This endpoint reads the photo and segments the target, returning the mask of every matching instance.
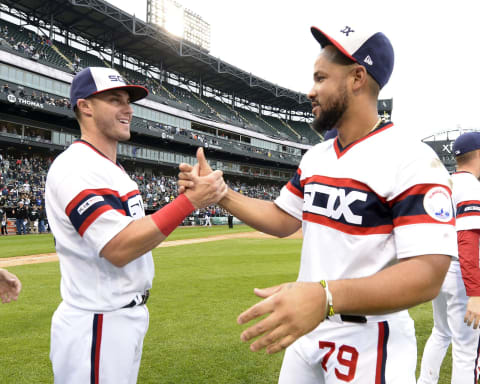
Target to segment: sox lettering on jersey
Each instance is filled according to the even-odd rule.
[[[354,190],[348,192],[348,194],[344,188],[338,188],[326,185],[318,184],[309,184],[305,186],[304,199],[304,209],[309,212],[321,215],[337,220],[343,215],[344,219],[351,224],[362,225],[362,216],[354,214],[350,206],[357,201],[365,202],[367,199],[367,193]],[[322,194],[328,196],[327,203],[325,207],[320,206],[315,202],[319,201]]]

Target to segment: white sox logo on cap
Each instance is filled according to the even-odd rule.
[[[383,33],[367,31],[361,28],[353,28],[347,25],[341,28],[334,29],[332,34],[328,34],[316,27],[311,27],[311,31],[313,35],[323,48],[328,45],[333,45],[344,55],[353,61],[365,67],[367,71],[379,85],[381,89],[388,81],[393,70],[394,60],[394,55],[393,48],[389,40]]]
[[[103,92],[116,89],[123,90],[129,93],[131,102],[139,100],[147,96],[148,94],[148,90],[141,86],[127,84],[121,75],[115,69],[100,67],[89,67],[76,74],[72,81],[70,93],[70,97],[73,108],[76,108],[78,99],[84,99]]]
[[[349,36],[349,34],[355,32],[353,29],[348,26],[345,26],[340,32],[344,33],[347,36]]]

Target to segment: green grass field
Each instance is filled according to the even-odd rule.
[[[138,383],[172,383],[201,384],[228,383],[251,384],[276,383],[283,354],[270,355],[250,352],[247,344],[240,342],[239,336],[243,328],[236,324],[236,316],[258,300],[252,293],[253,287],[264,287],[295,279],[298,270],[301,241],[288,239],[277,240],[235,239],[157,249],[154,253],[156,276],[148,305],[150,313],[150,327],[145,340]],[[60,301],[59,288],[60,276],[58,262],[8,268],[22,280],[23,289],[18,302],[0,306],[0,383],[53,383],[49,355],[49,332],[51,316]],[[0,257],[53,252],[53,241],[50,235],[0,237]],[[419,355],[419,360],[432,326],[431,304],[427,303],[410,310],[416,325]],[[211,228],[182,228],[175,231],[168,240],[202,237],[233,232],[226,227],[220,226]],[[450,383],[450,351],[442,368],[440,384]],[[251,230],[243,226],[234,226],[234,232]]]

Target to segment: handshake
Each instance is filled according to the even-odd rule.
[[[223,172],[219,170],[213,171],[206,160],[202,146],[197,151],[197,163],[193,166],[182,162],[179,166],[180,171],[178,176],[179,194],[184,193],[196,209],[205,207],[219,202],[225,197],[228,191],[228,187],[223,178]]]

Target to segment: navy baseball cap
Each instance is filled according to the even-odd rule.
[[[130,96],[130,101],[133,102],[142,99],[148,95],[148,90],[142,86],[136,85],[129,85],[117,71],[113,69],[104,67],[88,67],[76,74],[72,81],[70,91],[70,101],[73,108],[76,108],[78,99],[84,99],[89,97],[106,91],[119,89],[127,91]]]
[[[312,26],[311,31],[313,35],[323,48],[328,45],[333,45],[348,58],[357,63],[365,67],[367,71],[375,80],[379,85],[381,89],[388,81],[392,73],[394,64],[394,53],[393,48],[388,38],[382,32],[371,33],[367,33],[356,27],[346,26],[339,28],[328,35],[317,27]]]
[[[455,141],[453,145],[453,152],[455,156],[459,156],[472,151],[479,150],[480,148],[480,132],[468,132],[459,136]]]

